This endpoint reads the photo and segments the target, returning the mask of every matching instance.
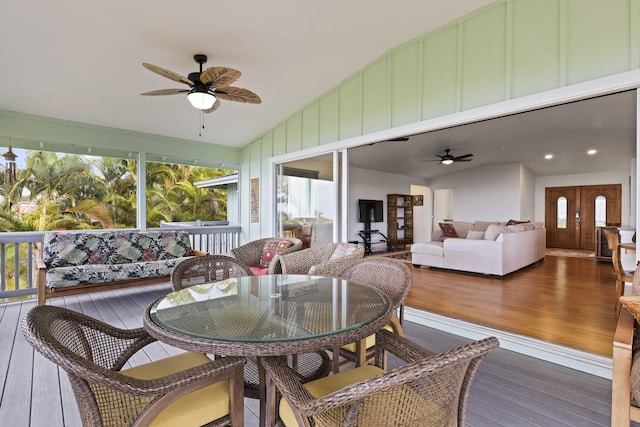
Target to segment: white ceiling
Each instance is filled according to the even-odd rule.
[[[636,158],[636,90],[619,93],[455,127],[412,136],[407,142],[389,141],[358,147],[349,151],[349,162],[353,166],[427,179],[482,166],[509,163],[521,163],[536,176],[566,175],[630,170],[631,159]],[[472,153],[472,161],[445,166],[439,163],[436,154],[443,154],[448,147],[451,155],[457,156]],[[587,150],[597,150],[596,155],[588,155]],[[552,153],[553,158],[548,160],[543,157]]]
[[[4,18],[0,30],[0,109],[236,147],[242,147],[391,49],[493,2],[489,0],[399,0],[393,3],[365,0],[300,2],[296,0],[214,2],[197,0],[181,4],[164,0],[61,2],[5,0],[0,6],[0,13]],[[509,162],[523,162],[536,176],[627,169],[629,158],[635,158],[635,96],[623,95],[558,107],[415,136],[407,142],[386,142],[351,150],[350,161],[356,166],[426,178],[489,164]],[[209,55],[207,66],[226,66],[238,69],[244,74],[234,85],[255,91],[264,101],[260,106],[226,101],[216,112],[204,115],[205,128],[200,135],[198,111],[190,106],[184,95],[142,97],[141,92],[182,86],[143,68],[142,62],[149,62],[185,76],[199,69],[192,56],[198,53]],[[473,161],[446,167],[427,161],[448,147],[454,155],[474,153]],[[598,156],[589,158],[583,154],[589,148],[599,149]],[[551,162],[541,159],[548,152],[556,156]]]
[[[0,109],[237,147],[245,145],[392,48],[489,4],[494,0],[459,0],[451,3],[438,0],[398,0],[392,3],[375,0],[327,0],[310,2],[295,0],[236,0],[229,2],[194,0],[185,3],[163,0],[24,1],[4,0],[0,6],[2,21],[0,28]],[[209,56],[208,66],[226,66],[240,70],[244,74],[234,85],[252,90],[262,98],[260,106],[226,101],[216,112],[205,115],[205,129],[199,138],[200,113],[190,106],[184,95],[145,97],[138,95],[149,90],[182,87],[176,83],[144,69],[141,63],[148,62],[185,76],[199,69],[192,56],[201,53]]]

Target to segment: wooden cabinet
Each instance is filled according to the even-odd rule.
[[[411,195],[393,194],[387,194],[387,227],[388,249],[391,251],[406,250],[406,245],[413,244],[413,199]]]

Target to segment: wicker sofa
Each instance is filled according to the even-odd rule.
[[[36,252],[35,264],[38,271],[38,305],[44,304],[46,299],[63,296],[168,281],[173,268],[180,262],[189,257],[203,254],[192,250],[188,232],[181,230],[147,231],[119,230],[117,231],[83,232],[48,232],[44,235],[41,249]]]

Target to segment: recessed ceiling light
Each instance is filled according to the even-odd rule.
[[[547,154],[543,157],[548,160],[553,158],[554,156],[551,154]]]
[[[587,154],[590,155],[595,155],[597,152],[597,150],[593,149],[591,149],[587,151]]]

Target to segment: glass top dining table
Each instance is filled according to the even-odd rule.
[[[386,324],[391,314],[389,301],[383,293],[373,287],[339,278],[303,275],[265,275],[231,278],[215,282],[198,284],[168,294],[154,301],[145,312],[144,325],[150,335],[163,342],[188,350],[223,355],[256,356],[277,356],[326,349],[354,342],[374,333]]]

